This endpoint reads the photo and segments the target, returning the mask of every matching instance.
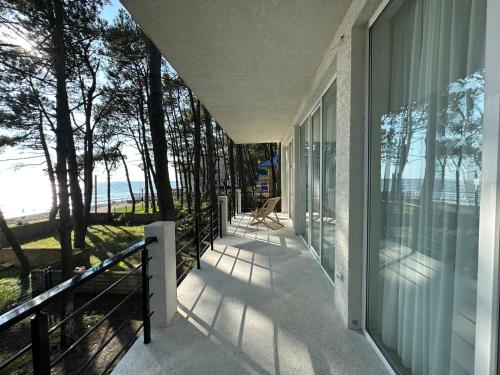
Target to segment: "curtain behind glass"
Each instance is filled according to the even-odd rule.
[[[486,0],[410,0],[393,2],[371,30],[371,53],[370,232],[368,330],[400,369],[408,368],[412,374],[468,374],[473,372],[474,356],[476,290],[483,105],[484,99],[484,40]]]

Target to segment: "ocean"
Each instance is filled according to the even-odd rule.
[[[0,197],[0,206],[6,218],[20,217],[24,216],[44,213],[50,211],[51,200],[50,187],[45,186],[39,186],[33,189],[32,185],[28,192],[26,189],[17,189],[13,187],[9,190],[8,194],[3,193]],[[129,189],[126,181],[111,181],[111,200],[117,202],[126,201],[130,199]],[[107,204],[107,182],[97,182],[97,205]],[[144,181],[131,181],[132,189],[136,197],[144,194]],[[171,185],[175,190],[175,181],[171,181]],[[94,195],[92,198],[92,207],[94,204]]]

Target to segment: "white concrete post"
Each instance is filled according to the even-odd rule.
[[[240,214],[241,212],[241,189],[235,189],[235,195],[236,205],[235,210],[236,214]]]
[[[219,205],[221,205],[221,213],[222,219],[221,217],[221,222],[222,236],[226,236],[228,232],[228,197],[226,196],[220,196],[218,197]]]
[[[155,222],[145,226],[144,231],[145,237],[156,237],[158,241],[153,243],[148,247],[149,251],[149,255],[152,259],[149,263],[149,273],[152,277],[150,281],[150,291],[153,295],[150,301],[150,310],[154,312],[151,318],[151,328],[164,328],[168,326],[172,320],[177,310],[177,297],[176,264],[175,227],[175,222],[171,221],[162,221],[160,222]]]

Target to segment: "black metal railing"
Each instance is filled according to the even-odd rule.
[[[261,206],[268,198],[265,194],[255,191],[241,191],[241,210],[244,214],[255,210]]]
[[[88,373],[89,367],[110,343],[118,336],[122,346],[112,355],[106,352],[105,361],[99,365],[100,373],[108,373],[116,361],[131,345],[142,328],[144,335],[144,343],[149,343],[151,339],[150,320],[152,313],[149,302],[152,296],[149,289],[150,276],[148,270],[148,265],[151,258],[147,247],[157,240],[151,237],[137,243],[107,260],[67,280],[0,316],[0,334],[3,342],[11,335],[10,330],[16,328],[16,333],[12,333],[27,338],[27,344],[6,358],[2,357],[0,365],[0,373],[10,373],[14,372],[29,373],[31,368],[35,375],[46,375],[64,362],[65,371],[74,374]],[[140,263],[134,265],[129,271],[79,306],[76,302],[77,288],[96,281],[96,277],[122,262],[131,262],[141,252]],[[106,313],[91,323],[87,330],[84,326],[89,323],[82,324],[84,315],[96,307],[95,302],[99,300],[104,301],[103,296],[138,272],[142,271],[139,285],[132,287],[129,293],[120,297],[117,303]],[[104,322],[110,323],[113,317],[113,328],[99,332],[98,346],[85,351],[84,359],[77,350],[96,330],[101,329]],[[124,321],[116,321],[118,310],[125,306],[126,315]],[[132,320],[142,311],[142,322],[132,328]],[[142,292],[141,303],[131,304],[131,300],[138,297],[138,292]],[[123,337],[124,329],[129,326],[131,333],[127,339]],[[25,358],[31,354],[31,362]],[[111,300],[108,295],[106,301]],[[22,364],[16,363],[21,360]]]
[[[227,214],[227,219],[229,224],[231,224],[232,218],[234,215],[233,211],[234,209],[234,194],[231,193],[231,194],[227,196],[228,207]]]
[[[192,214],[185,218],[176,222],[176,256],[177,286],[183,281],[191,269],[196,265],[197,269],[201,269],[201,257],[209,247],[213,250],[213,241],[217,236],[222,237],[222,228],[220,224],[222,221],[222,207],[220,203],[217,207],[208,206],[204,208],[197,214]]]

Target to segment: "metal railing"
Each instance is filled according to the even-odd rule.
[[[177,286],[181,283],[196,263],[197,270],[201,268],[201,263],[200,258],[209,247],[213,250],[213,241],[217,236],[222,237],[222,228],[220,224],[222,221],[222,207],[220,203],[218,207],[209,206],[202,209],[198,214],[194,213],[176,223],[176,256]]]
[[[228,195],[228,202],[227,219],[229,224],[231,224],[232,218],[234,216],[234,212],[233,214],[235,204],[234,203],[234,193],[233,195],[232,193]]]
[[[147,247],[158,240],[152,236],[133,245],[125,250],[80,274],[52,287],[52,272],[51,267],[44,268],[45,291],[28,301],[0,316],[0,338],[5,340],[10,329],[19,324],[28,341],[22,348],[13,353],[9,350],[0,353],[0,373],[10,373],[20,368],[13,369],[15,362],[20,362],[22,373],[28,373],[30,366],[35,375],[47,375],[56,367],[72,362],[68,371],[72,374],[85,374],[103,351],[118,335],[122,344],[114,355],[105,354],[106,364],[99,363],[99,372],[108,373],[119,358],[131,345],[142,328],[145,344],[151,342],[150,302],[151,296],[149,282],[152,277],[149,273],[149,262],[152,258]],[[195,264],[198,270],[201,266],[200,258],[209,247],[213,249],[214,239],[222,236],[222,201],[216,206],[209,206],[175,223],[176,269],[177,286],[181,283]],[[86,289],[97,276],[123,263],[129,264],[129,271],[108,281],[101,292],[94,292],[89,296],[77,288],[86,284]],[[117,287],[121,283],[126,293],[109,310],[96,318],[91,324],[83,323],[85,314],[91,309],[101,308],[110,298],[102,298],[116,292]],[[98,335],[97,348],[86,349],[84,361],[79,356],[78,349],[92,337]],[[74,330],[70,340],[65,339],[63,344],[63,334],[69,326],[88,326],[88,329]],[[123,282],[141,270],[141,277],[134,281]],[[77,306],[75,297],[80,297],[82,293],[86,296],[84,303]],[[124,321],[111,323],[111,319],[123,318],[123,310],[127,311]],[[137,326],[132,327],[132,320],[136,321],[142,311],[141,323]],[[101,331],[106,322],[113,327],[109,336],[109,329]],[[126,327],[131,331],[130,337],[124,339],[123,334]],[[28,365],[27,359],[31,360],[32,366]],[[14,346],[9,344],[8,350]],[[140,263],[138,257],[140,252]]]
[[[104,366],[102,373],[108,373],[116,361],[130,345],[142,328],[144,335],[144,343],[149,343],[151,339],[150,317],[153,313],[150,309],[150,297],[149,284],[151,277],[148,272],[148,263],[153,258],[149,256],[148,246],[158,239],[152,237],[140,241],[125,250],[80,274],[65,281],[21,305],[0,316],[0,333],[5,333],[14,326],[24,323],[29,317],[30,331],[28,344],[6,359],[0,365],[0,373],[9,373],[17,360],[31,352],[33,374],[38,375],[49,375],[53,367],[68,359],[74,362],[80,361],[75,350],[83,342],[106,321],[132,298],[142,291],[142,302],[115,328],[110,336],[101,339],[99,345],[79,367],[71,370],[71,373],[78,374],[86,373],[88,368],[115,337],[124,331],[138,313],[142,310],[142,323],[132,330],[132,334]],[[72,335],[71,342],[58,346],[54,344],[54,334],[67,330],[69,326],[74,325],[95,302],[102,299],[107,293],[139,270],[142,270],[141,283],[125,296],[108,312],[82,333]],[[98,275],[141,252],[141,262],[135,266],[128,272],[82,305],[75,308],[73,302],[74,293],[78,287],[91,281]],[[22,373],[29,372],[25,367]],[[56,351],[52,349],[58,347]]]
[[[266,196],[265,194],[255,191],[241,191],[241,212],[245,213],[253,211],[260,207],[270,196]]]

